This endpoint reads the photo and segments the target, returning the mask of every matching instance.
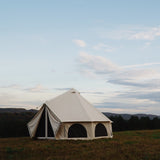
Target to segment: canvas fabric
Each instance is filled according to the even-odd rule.
[[[58,130],[60,126],[60,122],[61,124],[60,120],[55,116],[57,115],[53,115],[55,114],[47,107],[46,106],[48,115],[53,131],[54,133],[54,135],[56,135]]]
[[[100,121],[110,121],[110,119],[109,119],[100,112],[94,107],[88,101],[82,97],[78,91],[74,89],[71,89],[71,90],[55,98],[45,102],[45,103],[55,115],[59,118],[61,122],[77,122],[82,121],[86,122],[91,121],[89,122]]]
[[[41,109],[39,111],[34,117],[27,125],[29,132],[31,138],[35,136],[38,125],[41,117],[44,110],[44,107],[41,107]]]

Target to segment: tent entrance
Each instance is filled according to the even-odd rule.
[[[45,106],[39,122],[36,133],[35,137],[39,137],[44,138],[42,137],[46,138],[50,137],[54,137],[54,133],[49,119],[48,113],[46,108]]]

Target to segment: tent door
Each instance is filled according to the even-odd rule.
[[[45,107],[40,120],[38,126],[36,133],[36,137],[46,137],[44,138],[50,137],[54,137],[54,133],[52,128],[51,125],[47,111],[46,107]]]
[[[48,134],[48,137],[54,137],[54,135],[53,130],[49,119],[48,112],[47,115],[47,123],[48,121],[47,125],[48,125],[47,129],[48,133],[47,131]]]

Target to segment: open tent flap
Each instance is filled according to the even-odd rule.
[[[51,125],[53,129],[53,130],[55,137],[60,126],[61,121],[60,123],[60,121],[54,113],[47,107],[46,107],[48,115]]]
[[[39,111],[34,117],[27,125],[29,130],[30,137],[33,138],[35,135],[39,122],[41,117],[44,110],[44,107],[41,107],[41,109]]]

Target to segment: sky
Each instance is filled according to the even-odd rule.
[[[160,115],[160,17],[159,0],[99,0],[29,0],[0,0],[0,107],[15,108],[38,109],[45,101],[55,97],[65,92],[71,88],[75,88],[91,103],[101,111],[105,112],[124,113],[147,113]]]

